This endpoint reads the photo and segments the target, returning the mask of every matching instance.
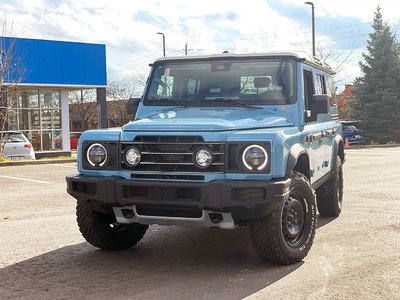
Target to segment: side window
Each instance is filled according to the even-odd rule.
[[[316,94],[320,95],[325,94],[327,94],[325,80],[324,76],[320,74],[317,74],[316,90]]]
[[[307,110],[311,110],[311,106],[312,96],[314,94],[313,85],[313,79],[312,72],[304,69],[303,72],[304,92],[305,109]]]
[[[330,105],[333,106],[337,106],[336,91],[336,89],[334,81],[331,75],[330,77],[329,75],[328,80],[328,93],[327,93],[329,97],[330,101]]]

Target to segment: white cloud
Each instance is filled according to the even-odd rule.
[[[367,22],[371,21],[373,18],[373,13],[379,4],[381,6],[384,17],[390,21],[399,18],[400,2],[397,0],[351,0],[353,1],[345,0],[314,0],[313,2],[316,8],[315,11],[317,16],[329,16],[333,17],[344,16],[356,17]],[[294,6],[303,6],[304,1],[292,0],[281,0],[284,2],[292,4]]]
[[[35,0],[0,0],[0,4],[8,20],[14,21],[14,35],[24,37],[102,43],[107,44],[107,60],[110,72],[125,75],[138,69],[148,70],[147,65],[162,54],[161,37],[155,33],[162,31],[166,35],[167,55],[182,55],[185,42],[189,43],[190,54],[218,53],[228,49],[237,52],[255,52],[285,50],[310,50],[311,35],[309,25],[301,22],[300,18],[285,17],[284,11],[277,11],[264,0],[237,1],[225,0],[220,1],[210,0],[196,1],[180,0],[158,1],[153,0],[143,1],[120,0],[116,1],[102,0],[69,0],[65,1]],[[371,22],[378,1],[314,0],[317,16],[334,19],[345,16],[356,17],[364,22]],[[318,33],[318,39],[335,48],[338,41],[355,38],[359,42],[354,45],[358,52],[348,68],[354,75],[357,71],[357,61],[359,57],[359,47],[364,45],[357,28],[351,28],[340,32],[341,36],[335,40],[325,32]],[[384,17],[394,21],[400,6],[395,0],[381,0]],[[304,12],[304,1],[292,0],[281,0],[285,3]]]

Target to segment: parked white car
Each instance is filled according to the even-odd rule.
[[[10,160],[34,159],[35,159],[35,154],[32,145],[22,132],[10,132],[6,134],[4,141],[5,141],[4,152],[4,158]]]

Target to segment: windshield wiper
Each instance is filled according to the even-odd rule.
[[[170,98],[159,98],[161,99],[156,99],[163,102],[170,102],[177,105],[187,107],[188,107],[190,106],[186,103],[185,102]]]
[[[223,102],[234,103],[244,107],[256,109],[264,109],[261,107],[253,106],[245,103],[237,99],[232,98],[228,97],[217,97],[215,98],[210,98],[203,100],[200,101],[205,102],[211,102],[216,101],[221,103]]]

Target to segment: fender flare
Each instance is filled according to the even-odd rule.
[[[340,156],[342,160],[342,164],[345,162],[344,145],[343,139],[341,135],[339,135],[339,134],[335,136],[334,141],[334,145],[332,161],[332,167],[333,166],[336,166],[337,157]],[[333,171],[333,167],[332,168]],[[343,148],[340,148],[341,147]]]
[[[287,177],[291,176],[290,175],[297,163],[297,161],[301,154],[306,154],[308,158],[308,152],[306,148],[301,144],[299,143],[295,143],[290,149],[288,156],[285,175]],[[308,174],[308,178],[310,175],[311,174]]]

